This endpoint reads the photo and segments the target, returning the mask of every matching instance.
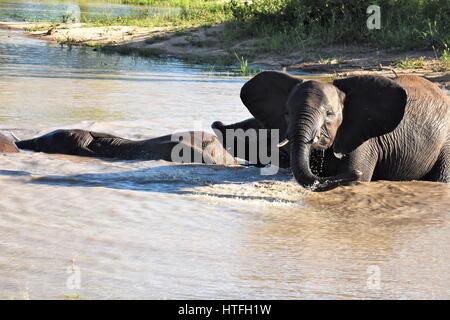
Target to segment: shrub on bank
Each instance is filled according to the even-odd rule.
[[[450,0],[304,0],[255,0],[251,1],[231,0],[227,5],[233,16],[234,22],[239,24],[240,29],[245,33],[258,36],[266,36],[316,42],[323,44],[341,43],[348,44],[363,44],[387,47],[417,48],[448,45],[450,41]],[[369,5],[378,4],[381,9],[381,30],[370,30],[365,26],[368,15],[366,11]]]

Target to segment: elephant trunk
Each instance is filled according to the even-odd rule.
[[[314,189],[314,186],[320,184],[320,177],[319,177],[312,173],[310,166],[310,159],[311,145],[303,143],[297,143],[293,142],[291,149],[291,167],[295,178],[298,183],[302,186],[306,188]]]
[[[307,117],[310,119],[298,121],[297,130],[291,137],[291,144],[290,161],[293,174],[296,180],[301,186],[317,192],[326,191],[330,190],[342,185],[345,185],[358,180],[361,175],[360,171],[353,171],[330,177],[319,177],[312,172],[310,165],[310,157],[312,145],[312,142],[316,136],[316,129],[317,125],[312,121],[313,117]]]
[[[314,125],[311,120],[309,124],[302,120],[298,127],[297,132],[293,133],[291,137],[291,145],[290,160],[292,171],[297,182],[302,186],[314,190],[314,187],[320,184],[321,178],[312,173],[310,165],[311,142],[314,138]]]

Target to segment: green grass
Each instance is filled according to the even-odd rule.
[[[251,1],[237,0],[218,1],[208,0],[117,0],[112,2],[147,6],[149,11],[144,10],[140,15],[116,17],[109,15],[84,15],[81,21],[92,26],[124,25],[143,27],[173,27],[180,30],[195,27],[208,26],[221,23],[226,23],[225,32],[219,36],[226,46],[244,39],[254,39],[254,50],[264,53],[284,53],[307,48],[338,44],[362,45],[368,47],[409,49],[439,47],[450,44],[450,0],[354,0],[350,1],[338,0],[255,0]],[[381,30],[369,30],[366,26],[367,15],[366,8],[374,3],[381,7]],[[176,12],[170,10],[150,13],[155,8],[176,8]]]
[[[98,42],[94,41],[86,41],[88,42],[84,42],[83,45],[85,45],[85,46],[97,49],[100,49],[102,47]]]
[[[226,29],[222,37],[226,44],[232,43],[243,39],[255,39],[254,44],[255,50],[272,53],[289,52],[306,48],[337,44],[363,45],[369,47],[409,49],[439,47],[450,44],[450,0],[354,0],[350,1],[338,0],[227,0],[114,0],[109,2],[137,5],[144,5],[148,7],[148,12],[144,9],[141,15],[116,17],[109,15],[83,15],[81,21],[93,26],[122,25],[145,27],[174,27],[182,29],[226,23]],[[381,30],[367,30],[366,25],[367,15],[366,8],[373,4],[379,5],[381,9]],[[176,12],[171,10],[148,14],[155,8],[176,8]]]
[[[236,48],[236,44],[246,42],[246,47],[231,50],[224,56],[207,58],[194,56],[187,58],[199,62],[219,61],[223,63],[237,63],[243,75],[251,71],[247,60],[262,54],[281,54],[312,51],[331,45],[349,45],[380,49],[389,48],[406,50],[436,48],[440,53],[436,57],[442,70],[449,70],[450,20],[450,0],[444,0],[254,0],[250,1],[240,0],[215,1],[208,0],[115,0],[113,2],[126,4],[145,5],[148,9],[137,15],[117,17],[109,15],[83,16],[81,20],[89,26],[100,26],[123,25],[141,27],[169,27],[180,34],[185,33],[189,38],[189,29],[209,26],[221,23],[225,24],[224,30],[206,41],[192,37],[187,42],[197,47],[219,46],[223,49]],[[366,26],[367,15],[366,8],[374,3],[381,7],[381,30],[369,30]],[[424,66],[425,58],[410,59],[401,60],[396,66],[400,68],[419,68]],[[147,56],[155,56],[162,53],[153,51],[138,53]],[[321,64],[335,64],[332,60],[321,59]],[[177,8],[173,10],[150,11],[156,8]],[[238,51],[239,55],[233,52]]]
[[[442,71],[450,71],[450,51],[447,45],[445,45],[439,58],[438,57],[439,65],[439,69]]]
[[[450,1],[446,0],[354,0],[350,1],[334,0],[254,0],[250,3],[238,0],[231,0],[228,6],[232,12],[233,18],[228,27],[240,32],[230,32],[229,35],[236,38],[252,38],[264,39],[266,44],[265,49],[272,52],[283,52],[290,51],[304,47],[343,44],[361,45],[369,47],[410,49],[419,48],[431,48],[431,46],[441,46],[450,42]],[[368,6],[376,3],[381,9],[381,30],[369,30],[366,26],[367,15],[366,10]]]
[[[117,0],[117,2],[124,4],[143,5],[155,7],[176,7],[197,8],[204,8],[221,6],[223,3],[222,1],[206,0]]]
[[[30,26],[25,28],[24,30],[28,32],[44,31],[48,31],[49,29],[57,27],[60,24],[51,23],[53,24],[47,23],[42,23],[44,24],[40,24],[32,25]]]
[[[115,16],[109,13],[92,15],[84,13],[81,17],[81,22],[89,26],[110,26],[121,25],[143,27],[175,27],[181,30],[187,28],[209,26],[221,23],[231,19],[231,12],[224,1],[206,0],[111,0],[107,2],[114,3],[136,5],[143,5],[142,10],[135,14],[120,16]],[[44,20],[38,20],[32,16],[24,19],[29,22],[51,22]],[[59,23],[65,23],[68,18],[64,13],[60,18]],[[24,17],[16,17],[21,21]]]
[[[86,300],[78,293],[71,293],[67,294],[64,294],[63,297],[64,300]]]
[[[337,57],[332,57],[334,58],[320,58],[318,61],[319,64],[324,65],[335,65],[341,63],[342,59]]]
[[[404,69],[414,69],[423,68],[425,65],[426,61],[424,57],[414,58],[410,58],[408,57],[403,60],[399,61],[396,65],[397,68]]]
[[[70,36],[66,36],[63,40],[59,40],[58,43],[62,45],[68,45],[69,47],[77,43],[77,41],[71,37]]]
[[[110,26],[121,25],[128,26],[145,27],[149,28],[154,27],[175,27],[179,29],[183,29],[195,27],[204,27],[209,26],[223,22],[224,18],[219,15],[213,14],[205,14],[201,16],[188,12],[187,12],[172,16],[158,15],[151,17],[144,16],[120,17],[112,17],[108,15],[99,15],[99,16],[83,18],[82,22],[89,26]]]
[[[142,14],[127,16],[114,17],[110,15],[82,16],[82,22],[92,26],[99,26],[122,25],[144,27],[176,27],[181,29],[186,28],[208,26],[225,22],[231,18],[231,12],[223,2],[219,1],[191,0],[173,0],[169,1],[157,0],[122,0],[121,3],[128,4],[136,4],[149,6],[148,10],[143,10]],[[178,12],[171,11],[156,13],[154,8],[173,8],[178,10]]]
[[[234,51],[234,55],[237,60],[238,64],[238,73],[243,76],[251,76],[256,74],[261,71],[259,68],[251,67],[248,62],[248,59],[246,59],[242,56],[240,56],[235,52]]]
[[[241,56],[241,57],[236,53],[234,54],[239,64],[239,69],[241,74],[244,75],[249,75],[250,73],[250,68],[248,62],[248,60]]]

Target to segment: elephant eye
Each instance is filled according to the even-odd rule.
[[[327,111],[326,114],[325,122],[329,124],[331,124],[335,119],[336,115],[335,113],[331,111]]]

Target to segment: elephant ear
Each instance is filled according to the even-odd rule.
[[[242,101],[253,116],[257,119],[268,129],[280,129],[282,135],[287,130],[286,111],[287,113],[286,103],[290,93],[294,86],[304,81],[289,75],[285,73],[273,71],[266,71],[258,74],[250,80],[242,87],[240,96]]]
[[[343,116],[343,121],[337,133],[333,146],[335,154],[347,154],[353,151],[360,145],[369,139],[386,134],[394,130],[399,124],[403,118],[407,100],[407,95],[405,90],[394,81],[382,76],[357,76],[348,78],[335,80],[333,83],[336,87],[345,93]]]

